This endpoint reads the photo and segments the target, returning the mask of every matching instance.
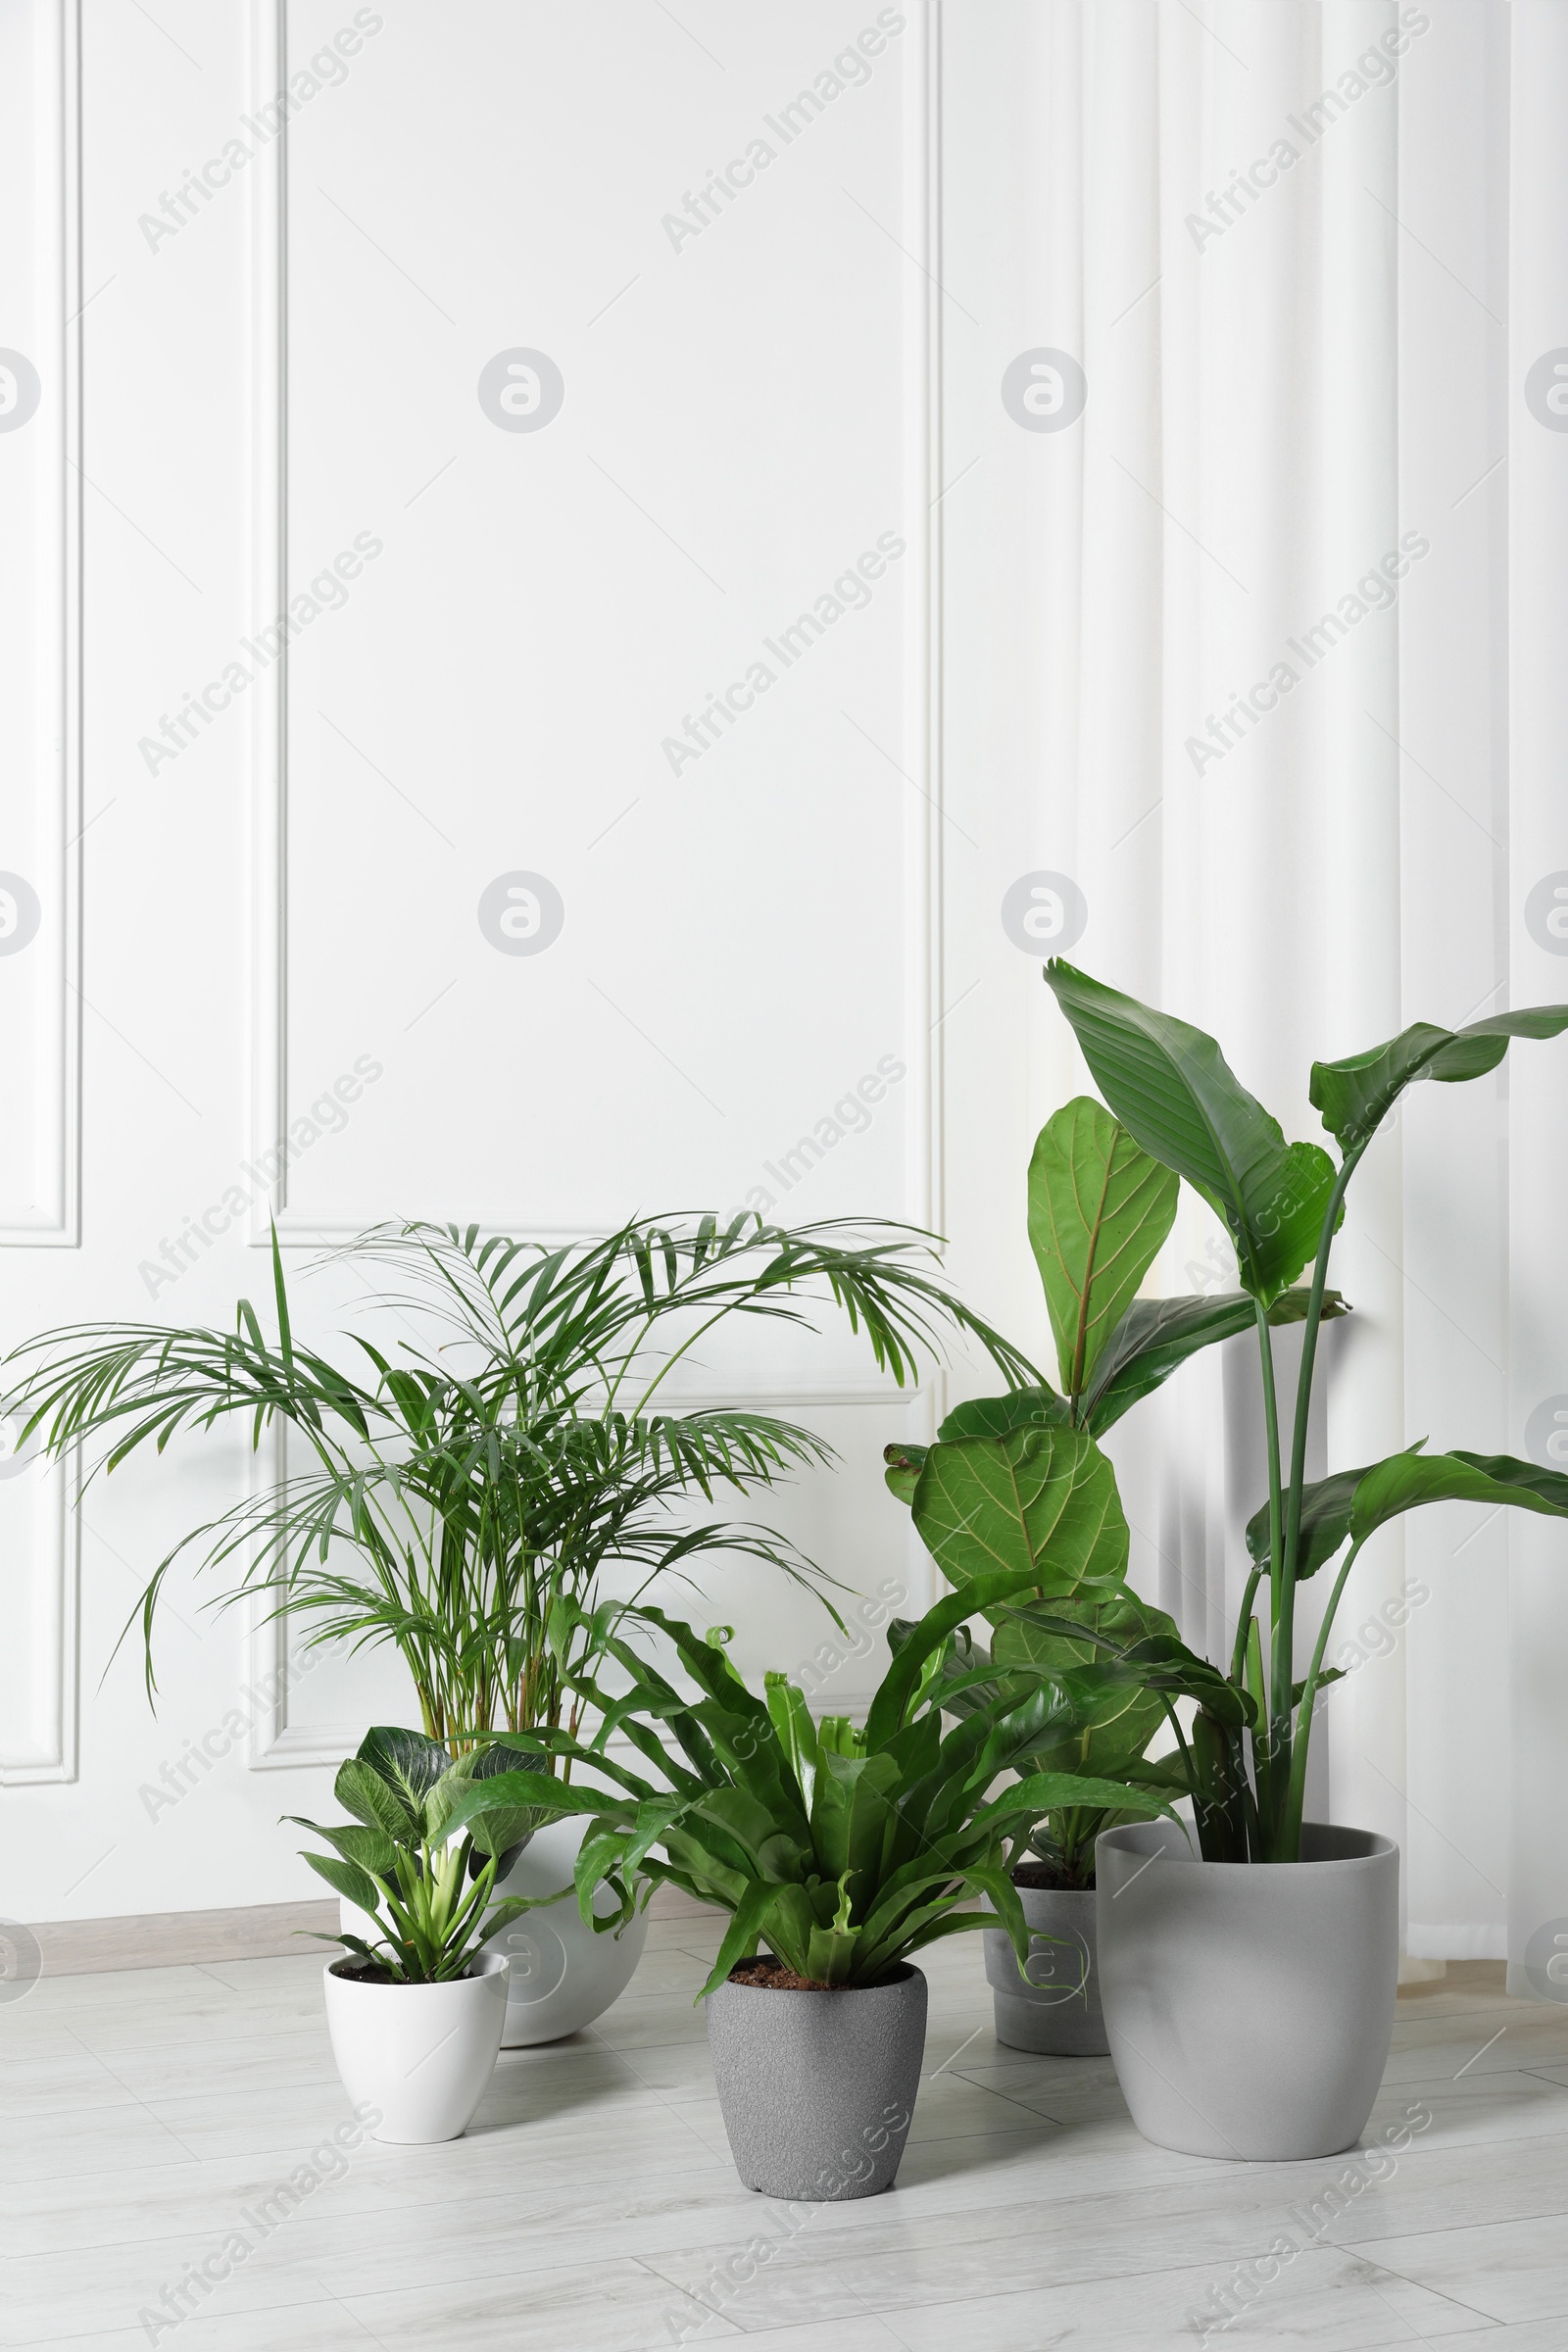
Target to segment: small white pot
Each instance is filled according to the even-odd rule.
[[[597,1933],[582,1921],[574,1889],[557,1902],[519,1916],[483,1948],[507,1955],[511,1966],[503,2047],[529,2046],[563,2037],[589,2026],[625,1990],[641,1957],[649,1927],[643,1911],[618,1935]],[[536,1830],[515,1865],[495,1889],[495,1896],[535,1895],[570,1886],[586,1822],[572,1817]],[[603,1883],[595,1891],[594,1909],[601,1918],[613,1914],[617,1903]]]
[[[591,2025],[626,1988],[644,1950],[649,1926],[644,1911],[618,1936],[597,1933],[582,1921],[573,1885],[575,1861],[587,1824],[580,1816],[544,1825],[534,1833],[515,1865],[494,1888],[492,1900],[569,1889],[559,1901],[519,1916],[481,1948],[505,1956],[511,1965],[502,2047],[524,2047],[561,2038]],[[340,1926],[373,1946],[380,1938],[373,1920],[343,1897],[340,1901]],[[612,1916],[617,1904],[607,1886],[596,1888],[594,1907],[599,1917]]]
[[[326,2014],[335,2063],[352,2102],[377,2109],[380,2120],[370,2127],[373,2138],[397,2144],[437,2143],[463,2134],[475,2112],[493,2074],[506,2015],[508,1961],[488,1947],[475,1956],[472,1975],[447,1983],[412,1985],[368,1982],[336,1973],[350,1961],[329,1962],[324,1973]]]

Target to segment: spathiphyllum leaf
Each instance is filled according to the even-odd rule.
[[[1367,1142],[1407,1084],[1426,1078],[1453,1084],[1490,1072],[1501,1061],[1512,1038],[1546,1039],[1568,1029],[1568,1005],[1544,1005],[1496,1015],[1453,1032],[1430,1023],[1414,1023],[1394,1040],[1339,1061],[1313,1063],[1309,1098],[1345,1152]]]
[[[1180,1182],[1170,1170],[1149,1156],[1102,1104],[1081,1096],[1060,1108],[1039,1133],[1028,1170],[1028,1232],[1043,1282],[1056,1347],[1061,1387],[1072,1396],[1082,1392],[1119,1317],[1128,1306],[1169,1232],[1175,1213]]]
[[[933,1446],[921,1471],[912,1505],[916,1529],[950,1583],[960,1588],[976,1577],[1001,1571],[1027,1572],[1038,1592],[1062,1595],[1085,1584],[1113,1584],[1123,1579],[1129,1554],[1128,1530],[1110,1465],[1087,1433],[1057,1426],[1020,1428],[1002,1438],[968,1438]]]
[[[1110,1110],[1147,1152],[1193,1185],[1224,1220],[1236,1250],[1242,1287],[1266,1305],[1291,1284],[1314,1254],[1335,1178],[1333,1163],[1320,1146],[1286,1143],[1280,1125],[1236,1079],[1214,1039],[1193,1026],[1104,986],[1055,958],[1045,972]]]

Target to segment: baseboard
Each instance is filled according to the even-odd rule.
[[[281,1956],[311,1956],[310,1934],[332,1934],[338,1925],[338,1904],[331,1898],[279,1904],[31,1925],[29,1932],[39,1946],[41,1975],[53,1977]],[[648,1911],[652,1919],[712,1916],[711,1909],[669,1886],[655,1890]]]
[[[339,1907],[333,1898],[279,1904],[31,1925],[30,1932],[38,1945],[44,1978],[278,1956],[308,1956],[315,1948],[306,1938],[311,1932],[330,1934],[337,1927]]]

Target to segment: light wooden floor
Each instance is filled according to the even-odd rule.
[[[327,2050],[318,1958],[275,1958],[48,1980],[0,2009],[0,2344],[125,2352],[153,2341],[186,2352],[611,2352],[745,2335],[771,2352],[1159,2352],[1200,2340],[1194,2312],[1240,2314],[1208,2342],[1314,2346],[1314,2352],[1430,2343],[1498,2352],[1563,2352],[1568,2345],[1568,2011],[1507,2001],[1499,1968],[1474,1966],[1401,1996],[1392,2060],[1367,2145],[1414,2112],[1427,2120],[1406,2145],[1324,2201],[1348,2160],[1280,2167],[1210,2164],[1149,2147],[1128,2122],[1108,2061],[1028,2060],[996,2045],[978,1948],[959,1938],[926,1956],[932,1995],[926,2073],[899,2183],[889,2196],[789,2216],[740,2188],[729,2162],[694,1992],[717,1930],[690,1917],[656,1920],[639,1976],[595,2033],[537,2052],[507,2053],[469,2135],[430,2150],[361,2146],[263,2237],[250,2219],[348,2113]],[[138,2317],[238,2230],[254,2248],[177,2328]],[[1280,2240],[1297,2250],[1261,2282],[1250,2266]]]

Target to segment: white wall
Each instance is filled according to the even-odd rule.
[[[81,1120],[80,1247],[10,1251],[1,1337],[86,1316],[221,1321],[270,1279],[259,1242],[275,1207],[298,1288],[312,1244],[393,1214],[477,1219],[522,1233],[583,1232],[636,1210],[758,1206],[797,1220],[863,1210],[931,1223],[936,1170],[928,264],[928,23],[917,8],[659,9],[293,0],[284,68],[271,8],[87,6],[81,63],[82,290],[63,262],[73,166],[55,127],[74,117],[64,0],[10,0],[13,237],[37,281],[0,337],[37,355],[44,400],[0,455],[43,579],[60,561],[72,380],[62,320],[83,301],[84,597],[18,599],[36,640],[11,675],[14,770],[38,776],[36,805],[7,806],[0,865],[35,878],[46,920],[0,976],[35,1171],[8,1127],[0,1189],[7,1240],[78,1239],[61,1174]],[[276,1815],[324,1803],[329,1766],[368,1720],[408,1716],[403,1675],[390,1659],[322,1662],[270,1702],[277,1643],[176,1578],[160,1631],[158,1716],[142,1696],[134,1639],[108,1660],[137,1589],[180,1533],[241,1489],[238,1431],[95,1487],[81,1515],[79,1644],[69,1623],[74,1538],[59,1480],[31,1463],[6,1482],[7,1694],[2,1910],[32,1920],[276,1899],[312,1886]],[[895,1577],[917,1605],[929,1582],[878,1475],[880,1446],[930,1417],[879,1380],[863,1342],[830,1329],[817,1341],[738,1349],[695,1377],[779,1401],[840,1446],[846,1467],[780,1498],[776,1518],[855,1592]],[[708,1613],[737,1621],[746,1662],[795,1664],[831,1630],[813,1601],[742,1565],[708,1580]],[[517,349],[548,355],[564,387],[558,415],[520,431],[479,387]],[[505,953],[484,894],[542,875],[564,918],[542,953]],[[47,750],[77,630],[86,648],[82,775]],[[367,1312],[362,1289],[335,1273],[303,1286],[313,1341]],[[140,1793],[204,1735],[225,1754],[174,1804]],[[85,877],[80,991],[61,1012],[75,858]],[[684,200],[736,157],[732,202],[694,229]],[[862,1701],[876,1676],[864,1657],[836,1678],[833,1703]],[[265,1150],[283,1132],[303,1148],[269,1198]],[[280,141],[264,104],[286,80],[304,102]],[[689,740],[686,723],[728,691],[731,715]],[[300,628],[281,661],[265,629],[287,609]],[[212,158],[210,200],[175,193]]]
[[[36,882],[38,933],[0,964],[0,1020],[18,1116],[0,1134],[1,1341],[86,1315],[221,1320],[265,1280],[270,1206],[301,1274],[313,1243],[402,1212],[571,1232],[640,1208],[754,1203],[791,1219],[865,1209],[941,1226],[966,1295],[1030,1348],[1047,1342],[1022,1218],[1022,1173],[1037,1126],[1085,1078],[1038,977],[1042,944],[1211,1026],[1292,1134],[1314,1135],[1306,1067],[1401,1026],[1566,993],[1525,903],[1568,858],[1551,760],[1564,438],[1526,410],[1523,375],[1562,327],[1547,125],[1563,69],[1544,5],[950,0],[872,6],[380,1],[289,0],[287,72],[347,37],[280,140],[258,112],[282,82],[273,7],[87,0],[81,67],[81,255],[75,257],[73,12],[66,0],[7,0],[0,126],[10,277],[0,344],[36,357],[41,404],[0,446],[0,519],[30,556],[6,576],[7,786],[0,866]],[[270,1697],[279,1642],[173,1589],[152,1718],[120,1625],[157,1558],[248,1474],[236,1435],[93,1490],[76,1539],[63,1481],[34,1462],[0,1482],[7,1647],[0,1654],[0,1911],[40,1919],[274,1899],[311,1886],[276,1814],[314,1810],[357,1727],[409,1706],[390,1661],[325,1662]],[[1518,1949],[1568,1893],[1550,1724],[1562,1538],[1450,1511],[1380,1539],[1348,1601],[1356,1628],[1412,1574],[1434,1596],[1336,1697],[1314,1802],[1393,1830],[1406,1847],[1411,1949],[1501,1951],[1511,1886]],[[1495,1083],[1418,1093],[1361,1175],[1336,1270],[1357,1304],[1316,1443],[1336,1465],[1410,1439],[1525,1449],[1531,1413],[1568,1386],[1550,1287],[1562,1050],[1525,1047]],[[1256,1487],[1250,1366],[1238,1352],[1195,1365],[1116,1435],[1140,1587],[1215,1644]],[[942,1387],[890,1396],[858,1345],[832,1332],[811,1346],[736,1353],[707,1377],[783,1400],[841,1446],[845,1467],[780,1497],[779,1520],[853,1587],[931,1585],[876,1472],[887,1438],[928,1429]],[[1407,528],[1432,554],[1277,718],[1197,778],[1185,738]],[[1396,85],[1370,88],[1254,213],[1196,245],[1186,216],[1352,59],[1415,13]],[[738,1568],[709,1592],[753,1666],[808,1657],[822,1623],[799,1594]],[[1003,378],[1041,348],[1087,368],[1088,404],[1062,430],[1025,430]],[[517,874],[545,877],[563,919],[543,953],[499,953],[479,910]],[[518,350],[548,355],[564,398],[538,429],[505,430],[479,389]],[[237,1747],[154,1819],[139,1792],[250,1690]],[[887,533],[903,552],[789,666],[772,648]],[[1230,1279],[1211,1222],[1185,1207],[1162,1285]],[[689,721],[760,661],[773,677],[698,757],[680,740]],[[1066,878],[1066,926],[1042,942],[1003,916],[1040,874]],[[237,135],[253,153],[168,234],[159,208]],[[258,1154],[317,1105],[323,1129],[267,1198]],[[678,217],[718,166],[761,164],[698,231]],[[225,674],[234,698],[173,755],[161,728]],[[835,1139],[834,1107],[875,1069],[899,1069],[867,1124]],[[306,1286],[313,1339],[364,1309],[332,1274]],[[1511,1858],[1501,1829],[1510,1719],[1528,1828]],[[318,581],[285,662],[256,634]],[[213,1238],[174,1282],[163,1250],[206,1211]],[[773,1173],[807,1136],[823,1156],[787,1189]],[[80,780],[72,711],[77,639],[84,645]],[[862,1658],[831,1692],[852,1707],[874,1679]],[[72,317],[84,303],[79,452]],[[781,109],[817,87],[820,117],[780,126]],[[375,1071],[339,1116],[329,1090]]]

